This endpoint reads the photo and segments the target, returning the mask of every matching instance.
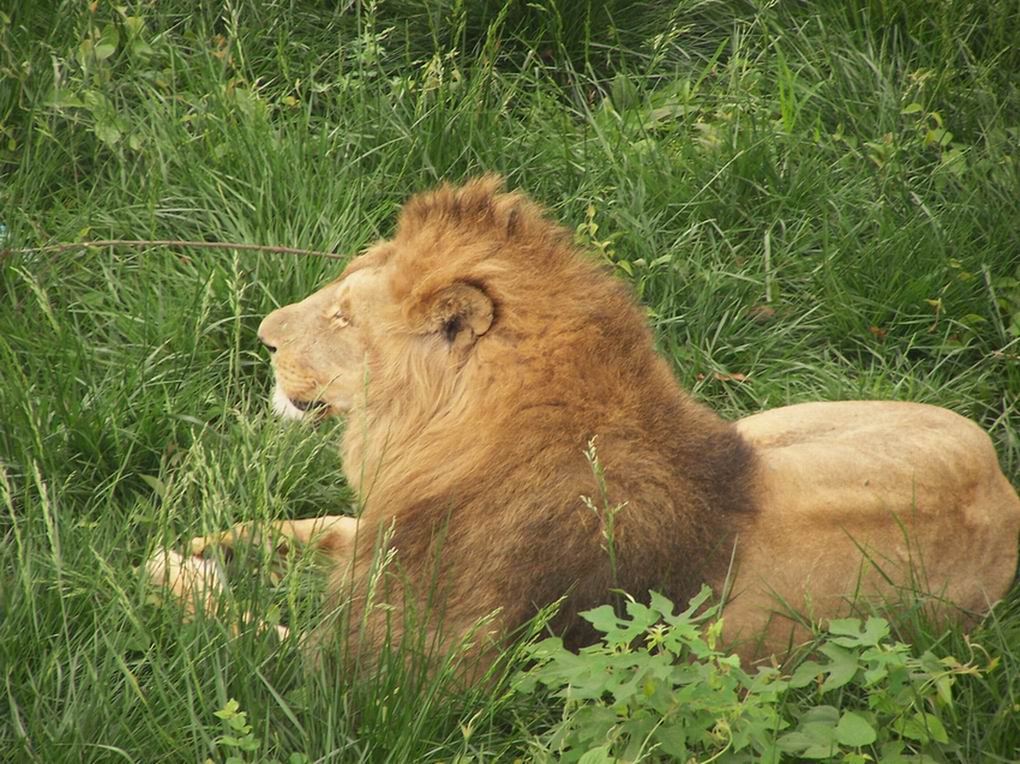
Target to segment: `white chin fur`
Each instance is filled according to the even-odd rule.
[[[292,419],[299,420],[303,418],[304,412],[295,406],[283,392],[278,384],[275,388],[272,400],[272,410],[279,416],[284,419]]]

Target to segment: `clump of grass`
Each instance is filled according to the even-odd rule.
[[[679,3],[591,2],[577,15],[565,3],[271,3],[47,4],[18,0],[0,11],[0,219],[12,247],[97,238],[232,240],[352,253],[386,232],[401,199],[434,182],[496,169],[535,195],[634,286],[681,381],[730,417],[807,399],[890,398],[938,403],[973,417],[991,432],[1009,476],[1020,464],[1016,419],[1020,361],[1020,175],[1015,154],[1020,116],[1015,3],[830,2],[768,6],[722,0]],[[109,250],[0,257],[0,698],[0,747],[16,760],[223,759],[231,752],[216,742],[241,711],[262,759],[492,760],[527,755],[530,738],[560,718],[555,701],[507,694],[501,683],[462,696],[441,682],[409,688],[399,675],[361,685],[324,670],[307,674],[294,646],[204,620],[184,625],[172,609],[155,605],[132,569],[156,546],[238,521],[345,511],[353,502],[332,448],[336,431],[293,431],[265,415],[269,377],[254,334],[261,315],[310,291],[336,271],[326,262],[268,254]],[[1014,592],[971,637],[922,621],[909,634],[917,654],[969,655],[969,641],[988,653],[991,669],[958,682],[950,761],[1016,758],[1020,601]],[[315,617],[316,593],[298,588],[281,602],[258,578],[242,596],[298,622]]]

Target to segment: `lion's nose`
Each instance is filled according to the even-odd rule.
[[[258,338],[266,347],[270,353],[275,353],[277,349],[278,344],[272,336],[271,331],[274,317],[278,311],[276,311],[264,319],[260,325],[257,334]]]
[[[268,350],[271,354],[276,352],[277,346],[274,341],[269,340],[263,331],[262,327],[260,327],[258,334],[259,339]]]

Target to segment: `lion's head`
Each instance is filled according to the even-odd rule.
[[[452,380],[468,358],[476,341],[490,329],[494,316],[494,303],[481,285],[449,273],[408,283],[408,255],[397,242],[382,242],[352,261],[341,277],[300,302],[276,310],[261,323],[259,337],[272,353],[277,382],[273,407],[284,417],[294,418],[315,407],[323,414],[343,414],[365,405],[374,385],[380,385],[380,393],[396,385],[401,396],[449,394]]]

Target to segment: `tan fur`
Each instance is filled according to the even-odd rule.
[[[744,655],[779,653],[807,635],[782,603],[815,621],[847,614],[852,602],[886,605],[928,594],[928,615],[973,623],[1005,593],[1016,575],[1020,501],[1001,471],[990,439],[976,424],[943,408],[913,403],[866,401],[801,404],[764,412],[738,421],[737,429],[755,447],[760,465],[755,491],[763,511],[739,541],[735,578],[725,616],[725,632],[731,640],[750,640],[742,649]]]
[[[642,598],[652,588],[682,603],[705,581],[721,591],[734,558],[725,630],[746,657],[777,650],[803,635],[769,614],[780,600],[819,619],[841,612],[851,591],[892,593],[890,582],[861,565],[862,553],[886,560],[893,585],[907,580],[907,558],[922,562],[928,588],[977,613],[1001,596],[1015,571],[1020,502],[1001,474],[986,435],[969,422],[944,410],[896,403],[820,404],[769,411],[730,425],[681,391],[626,286],[573,246],[568,232],[546,220],[538,206],[489,177],[413,197],[400,214],[396,234],[354,259],[340,278],[302,301],[273,312],[262,324],[259,337],[274,351],[278,410],[293,415],[312,402],[318,415],[343,414],[349,418],[341,449],[346,475],[365,506],[358,524],[327,529],[320,541],[336,561],[337,603],[354,581],[349,622],[367,624],[368,651],[377,650],[387,628],[399,627],[401,607],[421,604],[434,584],[449,641],[495,610],[495,642],[557,598],[568,595],[555,627],[575,646],[592,637],[575,613],[605,601],[612,586]],[[388,544],[411,597],[383,593],[393,607],[363,616],[373,540],[389,533]],[[612,526],[615,568],[608,553],[606,514],[593,511],[581,497],[600,509],[620,507]],[[606,495],[583,452],[594,437]],[[311,533],[281,526],[279,532],[309,542]],[[196,554],[223,536],[193,542]]]

